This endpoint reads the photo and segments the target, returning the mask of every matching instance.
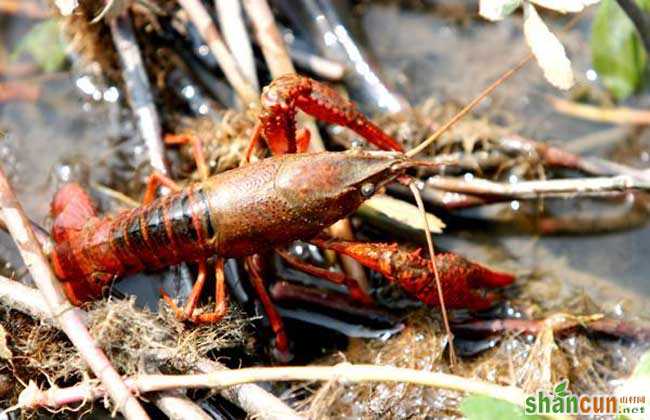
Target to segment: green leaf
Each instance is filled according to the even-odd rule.
[[[30,55],[45,72],[53,72],[59,70],[63,65],[65,61],[65,45],[61,38],[58,24],[55,19],[50,19],[37,24],[21,39],[12,53],[11,60],[15,61],[23,55]]]
[[[561,397],[568,395],[568,392],[566,391],[567,383],[566,381],[562,381],[555,386],[554,391],[554,395]]]
[[[524,410],[520,407],[508,402],[485,396],[477,395],[472,395],[465,397],[460,406],[460,410],[467,420],[499,420],[503,419],[520,420],[542,420],[542,417],[534,415],[525,415]]]
[[[646,69],[647,57],[640,39],[633,24],[624,12],[617,4],[615,0],[603,0],[597,11],[593,22],[591,43],[593,64],[595,69],[601,77],[604,84],[618,100],[624,99],[639,89],[642,85]],[[646,10],[650,9],[650,0],[638,0],[639,5]]]

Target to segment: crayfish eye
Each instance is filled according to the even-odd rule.
[[[375,190],[375,185],[371,182],[367,182],[362,185],[360,190],[362,195],[367,198],[371,197],[374,194]]]

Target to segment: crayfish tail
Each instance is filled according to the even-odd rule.
[[[56,193],[51,205],[51,214],[54,220],[52,231],[53,240],[57,243],[61,242],[68,238],[71,231],[77,231],[81,230],[88,220],[96,216],[97,211],[93,201],[89,194],[78,183],[69,183],[62,186]]]

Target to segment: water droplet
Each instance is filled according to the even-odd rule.
[[[182,91],[181,91],[184,97],[189,99],[193,98],[196,92],[195,91],[194,87],[190,85],[183,87]]]
[[[586,77],[589,81],[593,81],[597,80],[598,76],[597,72],[593,69],[588,69],[586,72]]]
[[[202,45],[200,45],[197,49],[198,54],[201,56],[207,56],[210,52],[210,50],[208,46],[204,44]]]
[[[375,185],[370,182],[366,182],[368,183],[364,183],[361,187],[361,194],[365,197],[369,197],[373,195],[375,191]]]
[[[113,86],[112,86],[107,89],[106,90],[103,95],[104,100],[111,103],[116,103],[119,98],[119,92],[117,88]]]

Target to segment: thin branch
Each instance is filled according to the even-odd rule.
[[[0,275],[0,304],[10,307],[26,314],[32,317],[46,322],[51,321],[50,314],[47,310],[47,305],[42,296],[37,289],[23,285],[17,281],[11,280]]]
[[[533,54],[530,53],[516,65],[505,72],[496,80],[486,88],[476,97],[465,106],[465,107],[439,128],[429,137],[414,148],[406,153],[407,157],[412,157],[420,153],[435,141],[439,137],[466,115],[486,97],[490,95],[495,89],[515,74],[529,62],[533,58]]]
[[[566,168],[581,171],[591,175],[602,176],[627,175],[645,182],[650,182],[650,172],[642,170],[626,165],[600,158],[594,157],[583,157],[572,152],[555,146],[525,138],[517,135],[501,138],[498,146],[507,152],[515,152],[523,154],[537,153],[546,165]]]
[[[304,420],[304,418],[279,399],[256,384],[251,383],[247,383],[220,390],[220,392],[225,398],[239,406],[247,412],[251,418],[266,420]],[[216,375],[233,371],[218,363],[204,358],[198,361],[195,369],[203,374]]]
[[[650,124],[650,111],[642,109],[636,109],[624,107],[605,108],[571,101],[547,95],[547,99],[555,110],[560,113],[574,117],[602,123],[625,124],[646,125]]]
[[[632,21],[634,23],[635,27],[639,34],[647,53],[650,53],[650,21],[645,13],[634,0],[617,0],[618,4]]]
[[[140,134],[146,144],[151,165],[154,169],[164,174],[168,174],[167,164],[164,155],[164,145],[162,141],[160,119],[153,100],[151,89],[142,58],[135,36],[130,17],[127,12],[113,19],[109,19],[109,24],[113,40],[121,62],[122,74],[126,88],[129,104],[134,114]]]
[[[152,402],[171,420],[210,420],[212,417],[207,414],[200,406],[185,395],[182,391],[177,389],[178,390],[170,390],[159,393],[153,397]],[[155,369],[156,374],[160,373],[159,369]]]
[[[257,92],[241,71],[236,61],[227,47],[204,5],[200,0],[179,0],[179,4],[187,12],[190,19],[196,27],[212,53],[217,60],[224,74],[230,83],[246,106],[252,103],[256,103],[258,99]]]
[[[276,77],[286,74],[294,74],[295,70],[285,45],[270,8],[266,0],[243,0],[243,5],[255,28],[257,41],[260,46],[265,59],[273,76]]]
[[[40,3],[35,1],[15,0],[0,0],[0,14],[12,15],[17,14],[28,18],[37,19],[46,19],[52,16],[51,11]]]
[[[242,384],[220,391],[226,399],[240,407],[252,417],[263,420],[298,420],[303,418],[276,397],[255,384]],[[46,310],[47,306],[41,294],[36,290],[4,277],[0,276],[0,303],[43,321],[51,320],[49,314]],[[206,374],[225,371],[229,370],[224,365],[202,357],[195,364],[194,371]],[[77,310],[81,315],[85,315],[85,311]]]
[[[477,178],[470,180],[448,177],[431,177],[426,181],[429,186],[443,190],[475,195],[507,197],[515,199],[529,199],[544,196],[564,196],[568,194],[577,196],[596,195],[613,192],[623,192],[633,189],[650,190],[650,182],[644,181],[625,175],[620,176],[571,179],[564,179],[516,182],[512,184],[495,182],[484,179]]]
[[[298,67],[305,69],[319,77],[332,81],[341,81],[346,74],[347,68],[344,64],[309,52],[291,45],[289,51],[290,56]]]
[[[251,42],[244,21],[240,0],[216,0],[215,4],[220,26],[223,32],[224,38],[228,47],[233,53],[236,60],[245,76],[251,84],[255,91],[259,92],[259,85]]]
[[[201,375],[141,375],[130,378],[126,381],[133,389],[143,393],[182,388],[223,388],[239,384],[269,381],[337,381],[345,384],[375,382],[406,383],[447,389],[467,393],[480,394],[522,406],[527,395],[522,389],[511,386],[502,386],[479,380],[444,373],[389,366],[341,363],[333,366],[269,367],[246,368]],[[33,390],[21,400],[33,407],[47,406],[54,409],[64,397],[67,405],[74,399],[80,401],[99,398],[103,392],[100,386],[87,382],[68,388],[54,388],[44,391]],[[556,419],[568,417],[562,416],[551,416]]]
[[[0,213],[23,258],[24,262],[43,297],[50,314],[58,323],[89,367],[100,380],[117,407],[127,419],[142,419],[149,418],[137,400],[130,392],[115,369],[106,356],[99,348],[85,326],[80,310],[76,308],[68,301],[60,284],[51,269],[48,261],[44,255],[20,204],[17,200],[2,170],[0,170]]]

